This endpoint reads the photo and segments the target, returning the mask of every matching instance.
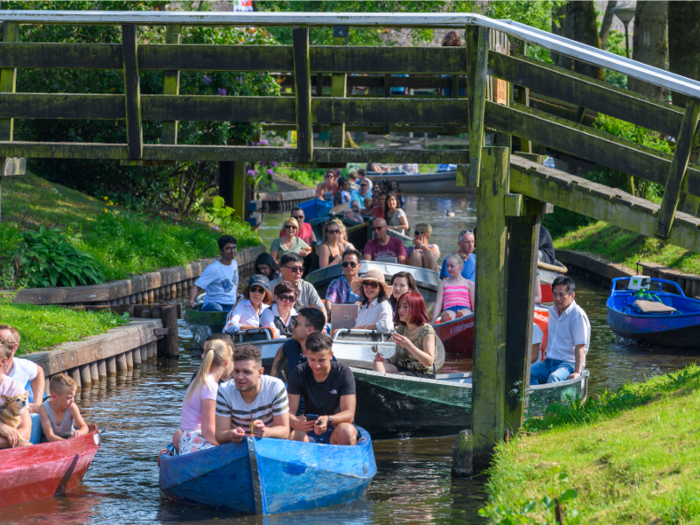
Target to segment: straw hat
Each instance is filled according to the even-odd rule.
[[[370,269],[364,274],[359,276],[351,282],[351,288],[354,293],[359,295],[362,284],[365,281],[374,281],[379,283],[383,288],[387,296],[391,296],[392,290],[392,286],[386,284],[383,274],[379,271],[374,269]]]

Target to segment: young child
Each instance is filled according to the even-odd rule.
[[[65,440],[77,436],[87,434],[90,430],[82,417],[78,406],[73,402],[77,389],[77,384],[72,378],[64,374],[57,374],[51,378],[49,386],[51,398],[48,402],[41,405],[39,409],[40,418],[44,434],[49,442]]]
[[[465,315],[471,314],[473,309],[474,287],[474,283],[462,277],[461,273],[464,262],[460,255],[456,254],[452,254],[446,260],[446,269],[449,277],[441,281],[438,288],[432,322],[436,323],[442,311],[442,322],[446,322]]]
[[[191,453],[210,448],[219,444],[215,437],[215,417],[218,383],[222,376],[229,376],[233,368],[232,346],[220,338],[208,342],[204,355],[203,360],[198,372],[188,389],[183,403],[181,415],[181,438],[179,430],[173,437],[174,444],[179,440],[180,455]]]

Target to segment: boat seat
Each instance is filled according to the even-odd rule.
[[[660,314],[671,314],[677,311],[675,308],[668,306],[660,302],[640,300],[636,300],[632,305],[633,309],[638,313],[659,315]]]

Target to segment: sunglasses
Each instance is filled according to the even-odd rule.
[[[294,302],[296,299],[294,295],[289,295],[286,294],[278,296],[278,300],[285,302]]]
[[[379,288],[380,284],[378,282],[374,281],[363,281],[362,285],[365,287],[367,287],[373,289]]]
[[[427,232],[422,232],[417,230],[415,231],[414,232],[414,236],[418,236],[423,235]]]
[[[333,177],[330,175],[325,175],[324,178],[328,179]]]
[[[260,293],[260,294],[264,293],[265,290],[263,288],[259,287],[253,287],[249,289],[250,293]]]
[[[383,229],[384,228],[386,228],[386,226],[382,226],[380,227],[373,227],[374,232],[375,231],[379,231]]]
[[[285,268],[294,273],[303,273],[304,268],[302,267],[304,266],[294,266],[296,267],[283,266],[283,268]]]
[[[342,262],[342,267],[345,268],[349,267],[354,268],[359,265],[358,264],[358,263],[353,262],[349,262],[345,261],[347,262]]]
[[[339,229],[336,230],[328,230],[328,233],[332,235],[341,233]]]
[[[369,184],[360,184],[361,187],[369,187]]]
[[[285,225],[285,229],[297,229],[296,226],[292,225]]]
[[[302,215],[300,216],[292,216],[292,218],[295,218],[297,220],[302,220],[302,222],[305,217],[306,216]]]

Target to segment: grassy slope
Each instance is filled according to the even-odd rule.
[[[583,518],[582,523],[700,523],[700,448],[698,444],[700,397],[700,368],[692,366],[680,373],[657,377],[645,383],[625,386],[627,401],[616,400],[617,406],[612,415],[603,412],[583,423],[569,423],[557,425],[552,429],[524,435],[509,444],[500,446],[488,485],[492,503],[515,507],[524,500],[535,499],[561,492],[556,480],[558,471],[568,473],[572,488],[578,491],[577,507]],[[546,515],[541,511],[528,517],[542,520]],[[644,402],[635,408],[635,400]]]
[[[21,335],[21,342],[18,355],[29,353],[54,346],[67,341],[77,341],[84,337],[99,334],[117,326],[127,324],[128,319],[119,317],[107,312],[90,312],[78,311],[52,306],[44,306],[21,304],[3,304],[1,321],[18,329]]]
[[[106,207],[104,202],[29,174],[25,176],[6,179],[3,185],[2,214],[4,235],[12,228],[35,229],[40,225],[63,230],[74,245],[94,256],[102,268],[107,280],[122,279],[134,275],[167,267],[178,266],[205,257],[213,257],[218,255],[216,240],[222,233],[200,223],[180,224],[165,216],[151,217],[113,207]],[[236,231],[228,232],[237,237],[239,248],[259,244],[259,238],[247,225],[238,223]],[[118,210],[119,216],[105,213],[105,208],[111,212]]]
[[[631,269],[636,269],[636,261],[659,263],[691,274],[700,274],[700,255],[678,247],[665,243],[658,239],[645,237],[622,229],[604,222],[600,221],[569,233],[555,240],[554,244],[556,248],[561,249],[580,251],[586,251],[600,255],[615,262],[623,264]]]

